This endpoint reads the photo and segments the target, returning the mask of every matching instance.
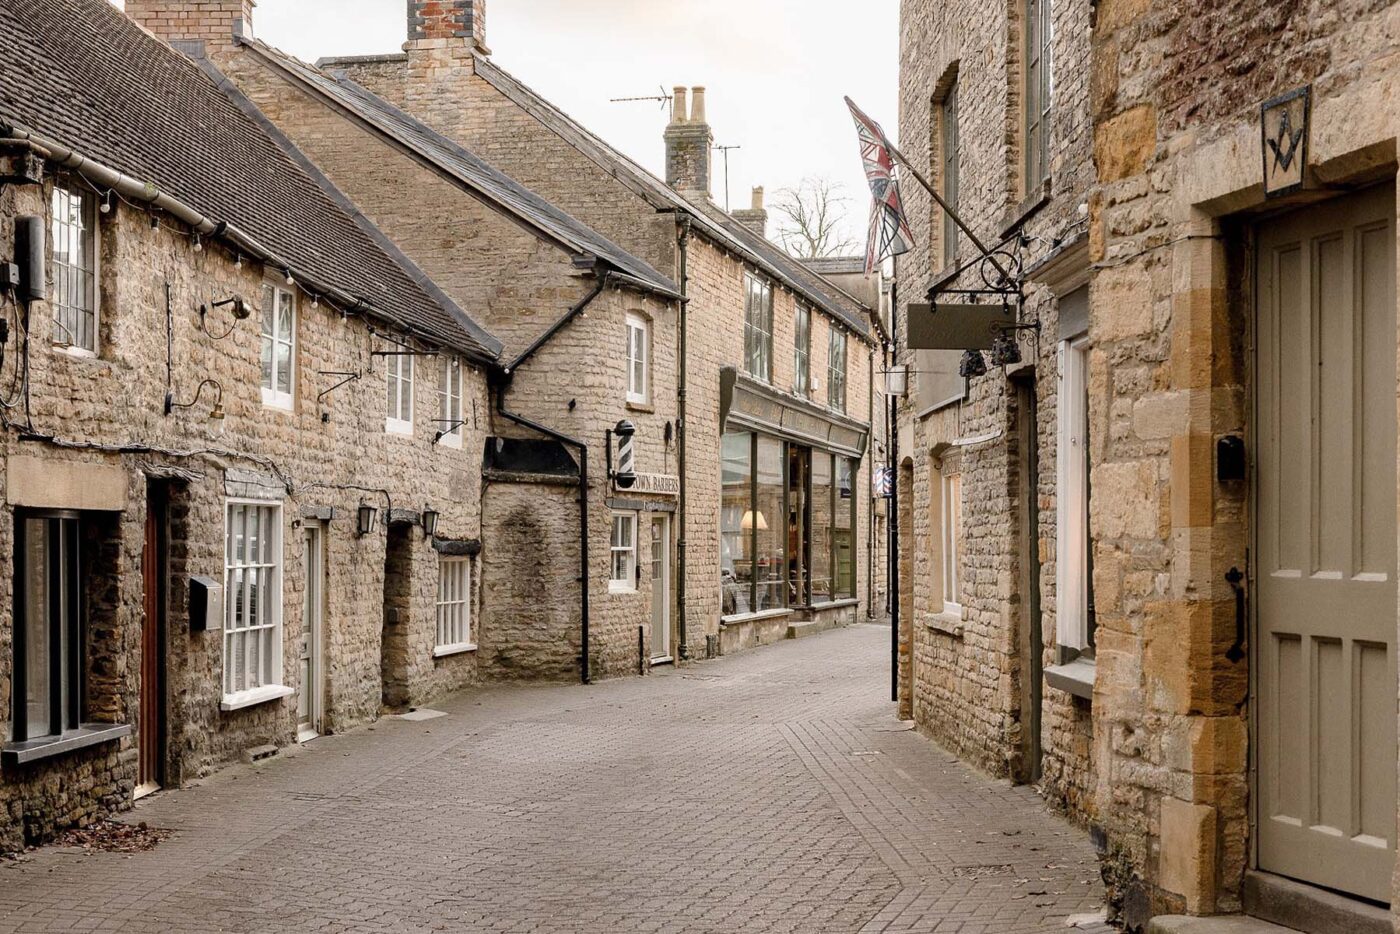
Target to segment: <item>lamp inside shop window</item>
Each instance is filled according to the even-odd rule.
[[[767,531],[769,527],[762,511],[747,510],[743,515],[741,522],[741,530],[746,531],[751,531],[755,529],[759,531]]]
[[[422,515],[422,522],[425,538],[430,538],[434,536],[439,516],[439,512],[431,507],[431,505],[425,505]]]
[[[908,393],[908,377],[909,373],[907,365],[892,365],[886,372],[886,394],[891,396],[902,397]]]
[[[376,507],[361,501],[357,510],[357,535],[364,536],[373,533],[376,527],[378,511]]]

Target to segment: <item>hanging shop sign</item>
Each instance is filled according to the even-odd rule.
[[[1310,104],[1310,86],[1305,86],[1266,101],[1261,107],[1261,154],[1263,165],[1263,184],[1266,198],[1277,197],[1302,189],[1307,166],[1311,111]]]
[[[910,349],[989,350],[993,348],[995,339],[1017,323],[1014,310],[1009,304],[931,304],[911,303],[908,307],[908,329],[907,344]]]
[[[872,481],[873,495],[880,498],[891,498],[893,490],[893,468],[883,465],[877,465],[872,472]]]

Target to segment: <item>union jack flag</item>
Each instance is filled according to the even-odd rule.
[[[856,106],[847,96],[845,100],[856,124],[864,169],[873,198],[867,243],[866,274],[872,273],[878,264],[887,257],[900,255],[913,249],[914,239],[905,214],[897,180],[894,176],[890,144],[881,127]]]

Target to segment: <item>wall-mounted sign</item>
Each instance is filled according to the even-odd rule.
[[[1261,142],[1264,192],[1267,198],[1277,197],[1301,189],[1307,165],[1310,128],[1310,86],[1305,86],[1266,101],[1261,108]]]
[[[873,493],[876,497],[885,498],[891,498],[893,491],[893,469],[887,466],[877,465],[872,472],[872,481]]]
[[[660,495],[678,496],[680,484],[678,476],[644,473],[635,473],[635,483],[626,488],[626,492]]]
[[[1016,324],[1014,311],[1008,306],[997,304],[940,304],[935,305],[911,303],[908,307],[908,331],[907,344],[910,349],[991,350],[994,340],[1007,327]]]

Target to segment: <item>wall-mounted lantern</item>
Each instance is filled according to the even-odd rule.
[[[891,396],[902,397],[908,393],[908,379],[909,371],[907,365],[898,364],[890,366],[886,373],[886,394]]]
[[[378,512],[376,507],[361,501],[357,510],[357,524],[356,528],[358,536],[365,536],[373,533],[376,527]]]
[[[439,516],[439,512],[430,505],[425,505],[422,515],[422,522],[425,538],[432,538],[435,533]]]

